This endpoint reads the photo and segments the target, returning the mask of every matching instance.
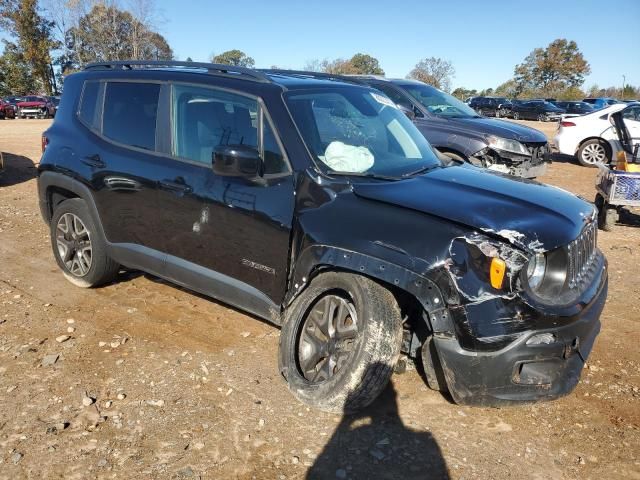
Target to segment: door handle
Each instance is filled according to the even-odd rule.
[[[174,192],[184,194],[192,192],[192,188],[184,183],[180,183],[168,180],[163,180],[159,182],[163,188]]]
[[[83,159],[80,161],[86,165],[97,168],[102,168],[107,167],[105,163],[101,158],[99,154],[93,154],[95,155],[90,155],[83,158]]]

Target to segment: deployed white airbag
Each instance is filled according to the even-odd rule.
[[[368,148],[362,146],[358,147],[345,144],[339,141],[332,141],[325,150],[325,155],[319,158],[333,170],[343,172],[363,172],[374,166],[374,157]]]

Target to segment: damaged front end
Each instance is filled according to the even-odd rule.
[[[469,157],[470,162],[476,166],[511,175],[526,178],[536,178],[546,173],[547,165],[550,161],[550,151],[547,142],[521,142],[488,135],[487,140],[488,146],[478,151]]]
[[[546,252],[536,240],[526,242],[517,232],[507,231],[501,235],[478,233],[453,239],[444,267],[452,287],[446,300],[455,332],[434,332],[433,340],[448,389],[456,403],[490,405],[555,398],[571,391],[577,383],[582,368],[600,328],[599,317],[606,299],[607,289],[606,260],[596,247],[595,222],[588,223],[578,238],[567,245]],[[502,266],[501,272],[494,271],[495,265]]]

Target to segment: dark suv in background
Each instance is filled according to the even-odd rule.
[[[381,91],[352,82],[315,78],[292,72],[269,73],[229,66],[188,62],[128,62],[98,63],[67,77],[59,111],[42,141],[44,152],[37,171],[41,213],[49,226],[54,257],[65,277],[76,286],[93,287],[115,280],[122,266],[143,270],[242,309],[280,326],[279,368],[293,395],[309,405],[331,411],[353,411],[372,402],[386,385],[401,352],[422,360],[430,387],[449,391],[457,403],[496,404],[554,398],[573,390],[599,330],[599,317],[608,293],[606,260],[596,246],[594,206],[560,189],[480,169],[466,163],[440,158],[404,113]]]
[[[388,79],[376,77],[348,77],[378,89],[387,95],[409,115],[430,144],[446,155],[457,160],[467,161],[476,166],[525,178],[534,178],[545,174],[549,158],[549,149],[546,136],[538,130],[511,122],[483,117],[469,106],[451,95],[419,81],[400,79]]]
[[[475,97],[469,102],[469,106],[478,112],[479,115],[486,116],[493,116],[497,118],[506,117],[512,106],[511,101],[505,97]]]
[[[589,104],[585,102],[577,101],[557,101],[552,103],[561,109],[565,110],[566,114],[564,117],[567,117],[583,115],[594,112],[594,108]]]
[[[515,119],[530,120],[535,120],[543,122],[561,119],[562,114],[566,113],[564,109],[559,108],[549,101],[543,100],[533,100],[513,105],[511,117]]]

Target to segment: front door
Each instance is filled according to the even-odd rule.
[[[171,94],[172,157],[163,159],[158,165],[158,174],[161,178],[158,194],[159,207],[163,214],[162,231],[157,233],[162,239],[164,252],[168,254],[167,262],[168,276],[181,283],[231,303],[236,303],[232,297],[243,291],[250,296],[258,291],[269,297],[276,304],[280,304],[286,289],[290,237],[294,206],[294,187],[291,169],[261,103],[255,98],[209,87],[174,84]],[[211,167],[214,148],[221,145],[242,145],[257,148],[263,160],[263,175],[256,180],[215,175]],[[211,288],[189,284],[204,279]]]

